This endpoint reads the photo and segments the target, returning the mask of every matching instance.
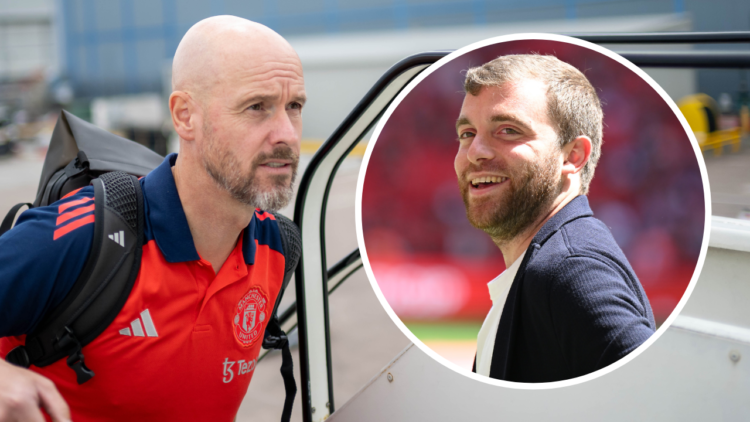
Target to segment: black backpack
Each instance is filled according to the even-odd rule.
[[[18,204],[11,209],[0,226],[0,237],[11,228],[17,212],[25,205],[32,207],[45,206],[53,203],[72,191],[90,184],[94,185],[95,221],[91,250],[81,273],[71,290],[59,305],[45,316],[32,333],[27,334],[25,346],[16,347],[5,357],[8,362],[27,368],[31,365],[44,367],[64,358],[77,375],[77,382],[81,384],[94,377],[94,372],[86,366],[82,349],[106,329],[120,312],[130,293],[140,268],[144,229],[143,195],[137,177],[144,176],[163,162],[163,157],[143,146],[99,128],[63,110],[54,130],[43,168],[36,199],[33,204]],[[286,334],[281,330],[278,318],[278,305],[301,256],[301,240],[298,227],[289,219],[274,212],[281,234],[282,247],[285,255],[285,275],[271,318],[264,334],[263,348],[282,350],[282,372],[286,393],[282,422],[289,420],[296,388],[293,376],[291,354]],[[111,242],[113,233],[119,233],[118,242]]]

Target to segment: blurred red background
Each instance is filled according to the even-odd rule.
[[[455,124],[464,97],[462,86],[465,69],[480,65],[501,55],[530,53],[551,54],[583,71],[597,90],[603,103],[604,116],[604,138],[602,153],[588,197],[595,215],[609,227],[645,288],[658,323],[667,318],[681,298],[695,270],[704,233],[705,208],[702,182],[697,159],[688,137],[672,110],[649,84],[617,61],[599,53],[577,45],[545,40],[525,40],[508,42],[478,49],[453,60],[430,75],[408,94],[388,120],[376,143],[367,168],[362,199],[362,221],[366,251],[377,282],[395,312],[405,321],[482,321],[491,305],[486,284],[505,269],[501,254],[486,234],[469,225],[458,190],[452,162],[458,147]]]

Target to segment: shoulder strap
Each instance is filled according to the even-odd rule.
[[[30,210],[32,207],[32,203],[19,203],[12,207],[7,214],[0,225],[0,236],[1,236],[11,229],[19,210],[24,206],[28,206]]]
[[[281,328],[278,313],[279,305],[283,294],[292,276],[295,272],[301,256],[301,237],[299,229],[293,221],[284,216],[277,213],[273,213],[279,227],[283,252],[285,259],[285,272],[282,286],[277,298],[272,315],[264,333],[263,348],[281,350],[282,356],[282,363],[280,371],[283,379],[286,395],[281,421],[286,422],[290,420],[292,408],[297,389],[293,374],[293,362],[286,333]]]
[[[274,212],[273,214],[279,228],[283,252],[285,259],[285,269],[283,283],[274,306],[273,315],[277,316],[279,304],[291,278],[294,274],[301,257],[301,235],[298,226],[290,219],[278,213]]]
[[[95,220],[91,251],[81,274],[68,294],[60,305],[46,316],[35,330],[26,337],[26,344],[11,351],[6,358],[9,362],[24,366],[35,365],[41,367],[49,365],[67,356],[67,363],[77,374],[77,380],[80,385],[95,375],[85,365],[82,347],[89,343],[105,330],[121,310],[131,291],[140,267],[144,228],[143,196],[138,179],[123,172],[112,172],[92,181],[95,193]]]

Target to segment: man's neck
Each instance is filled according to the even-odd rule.
[[[247,227],[253,216],[254,208],[241,204],[230,196],[226,191],[218,187],[216,183],[207,173],[200,162],[191,162],[190,157],[180,155],[172,169],[177,189],[187,220],[193,239],[196,250],[201,257],[211,263],[214,270],[217,274],[235,246],[243,229]]]
[[[506,268],[510,267],[529,247],[534,237],[538,232],[550,219],[567,205],[571,201],[579,195],[577,190],[569,190],[564,192],[555,199],[547,212],[542,214],[531,226],[509,241],[505,241],[493,238],[493,241],[501,251],[505,262]]]

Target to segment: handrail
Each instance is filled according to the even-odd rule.
[[[330,268],[328,270],[328,292],[329,294],[336,290],[348,277],[352,275],[363,266],[360,250],[357,248]],[[297,310],[297,302],[293,301],[279,316],[279,323],[284,329],[288,336],[297,328],[297,322],[287,327],[283,327],[295,314]],[[259,362],[263,360],[273,349],[268,350],[263,350],[257,360]]]
[[[301,387],[302,414],[304,422],[323,421],[334,411],[328,311],[328,286],[325,250],[325,215],[328,197],[334,177],[340,165],[357,143],[374,125],[395,97],[418,73],[449,53],[423,53],[406,58],[387,71],[314,155],[302,178],[295,206],[294,220],[301,229],[303,254],[296,272],[295,282],[297,301]]]
[[[577,38],[594,43],[601,44],[613,43],[624,44],[683,44],[750,43],[750,31],[733,31],[731,32],[666,32],[644,33],[613,34],[601,33],[563,34],[565,35]]]
[[[363,266],[359,247],[350,253],[334,265],[328,269],[328,292],[329,294],[336,290],[346,279]],[[297,312],[297,302],[293,301],[279,316],[280,325],[285,323]]]
[[[647,52],[625,52],[617,53],[638,66],[647,67],[672,68],[746,68],[750,67],[750,52],[730,51],[690,51],[666,52],[651,51]]]

